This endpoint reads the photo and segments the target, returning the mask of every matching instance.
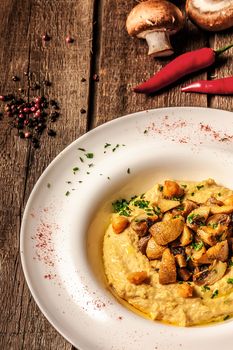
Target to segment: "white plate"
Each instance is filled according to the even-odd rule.
[[[120,118],[94,129],[71,144],[53,161],[40,178],[31,194],[25,210],[21,232],[21,255],[23,268],[28,285],[35,300],[44,314],[50,322],[67,340],[80,349],[87,350],[133,349],[186,350],[206,349],[217,350],[224,347],[224,350],[232,349],[232,320],[207,327],[183,328],[169,326],[148,320],[132,312],[119,303],[108,291],[105,285],[101,259],[101,247],[103,234],[107,223],[112,201],[117,198],[142,193],[156,181],[168,178],[201,180],[210,177],[233,189],[233,126],[232,113],[217,110],[200,108],[168,108],[142,112]],[[87,152],[95,154],[93,159],[85,157]],[[76,167],[80,169],[74,173],[72,169]],[[78,149],[85,148],[86,153]],[[112,144],[105,148],[105,143]]]

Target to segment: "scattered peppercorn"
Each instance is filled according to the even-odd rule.
[[[16,82],[20,80],[19,77],[18,77],[14,75],[13,77],[12,75],[12,81]]]
[[[56,135],[56,131],[52,130],[54,129],[49,129],[48,132],[48,136],[55,137]]]
[[[46,33],[42,35],[42,40],[44,41],[48,41],[52,38]]]
[[[99,76],[96,74],[93,75],[93,80],[96,82],[100,81],[99,80]]]
[[[71,36],[67,36],[66,39],[66,43],[73,43],[74,41],[74,40]]]

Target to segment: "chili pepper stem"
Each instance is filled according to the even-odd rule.
[[[233,44],[229,44],[231,45],[228,45],[224,47],[217,50],[215,50],[215,54],[218,56],[224,52],[228,50],[233,47]]]

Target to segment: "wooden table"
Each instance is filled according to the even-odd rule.
[[[33,72],[38,80],[48,79],[52,81],[52,86],[44,88],[35,94],[44,94],[59,101],[61,108],[61,117],[55,126],[57,138],[49,138],[45,132],[41,139],[41,149],[35,150],[28,141],[19,139],[15,131],[10,128],[6,116],[1,122],[0,147],[0,196],[1,200],[0,213],[1,217],[0,244],[0,349],[28,349],[32,350],[53,349],[72,349],[71,345],[56,332],[39,310],[31,296],[25,281],[21,266],[19,252],[19,232],[25,204],[34,185],[41,174],[55,156],[74,140],[91,129],[105,122],[125,114],[152,108],[172,106],[201,106],[233,110],[233,98],[180,93],[180,85],[178,84],[152,98],[132,93],[131,86],[145,79],[166,63],[170,59],[156,60],[147,57],[147,48],[145,42],[131,39],[127,34],[125,28],[126,15],[137,1],[128,0],[1,0],[0,8],[0,93],[9,93],[22,86],[27,86],[27,78],[22,72],[29,70]],[[198,29],[188,22],[184,31],[174,38],[174,45],[178,53],[204,46],[219,48],[233,41],[232,30],[217,34],[206,33]],[[195,79],[219,77],[233,74],[233,49],[225,54],[218,66],[210,68],[207,72],[195,75]],[[75,43],[66,44],[65,39],[68,34],[75,38]],[[46,31],[51,37],[50,42],[43,42],[41,38]],[[20,82],[11,81],[14,74],[20,76]],[[28,94],[32,97],[36,92],[29,89]],[[99,81],[93,78],[94,74],[99,74]],[[87,113],[79,112],[83,108]]]

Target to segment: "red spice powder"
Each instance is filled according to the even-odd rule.
[[[220,131],[216,131],[214,128],[207,124],[200,123],[200,130],[205,133],[211,136],[213,139],[214,140],[221,142],[229,142],[233,140],[233,135],[229,135]]]
[[[36,254],[35,258],[40,261],[41,261],[46,265],[50,267],[53,267],[57,258],[54,252],[54,246],[52,238],[53,233],[59,228],[56,224],[49,224],[42,221],[41,222],[36,231],[36,235],[32,238],[35,240],[35,248]]]

